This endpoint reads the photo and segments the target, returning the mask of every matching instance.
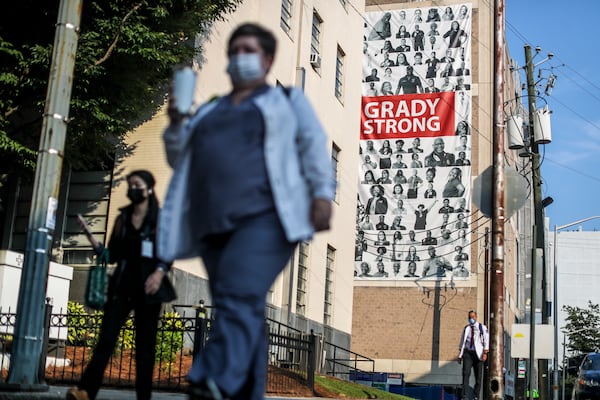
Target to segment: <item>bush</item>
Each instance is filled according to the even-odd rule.
[[[125,320],[125,324],[121,328],[117,342],[115,350],[117,353],[121,350],[126,349],[135,349],[134,334],[135,327],[133,318],[129,317]]]
[[[157,361],[161,360],[169,363],[175,361],[177,354],[183,349],[183,337],[184,325],[179,314],[176,312],[165,312],[160,322],[158,330],[157,343],[155,356],[155,360]]]
[[[94,347],[98,339],[99,330],[102,322],[103,312],[101,311],[94,311],[91,315],[86,309],[84,305],[80,303],[69,301],[67,307],[67,326],[68,330],[67,343],[72,345]]]
[[[99,332],[102,322],[104,316],[102,311],[96,311],[91,314],[86,311],[84,305],[74,302],[68,301],[67,311],[68,344],[72,345],[94,347],[98,340]],[[183,347],[184,329],[184,324],[179,314],[175,312],[168,312],[163,315],[159,322],[155,360],[161,360],[168,363],[173,362]],[[119,353],[123,350],[128,349],[135,349],[134,333],[134,322],[133,318],[128,318],[120,331],[117,343],[115,347],[115,353]]]
[[[67,328],[68,330],[67,343],[73,345],[80,346],[95,347],[99,337],[99,333],[103,317],[103,311],[95,311],[90,314],[83,304],[75,302],[69,301],[67,307]],[[130,348],[133,341],[130,337],[134,334],[131,332],[125,332],[121,331],[118,344],[125,343],[130,346],[125,348]],[[129,320],[126,326],[130,327],[134,324]]]
[[[13,338],[12,334],[0,334],[0,357],[2,357],[2,353],[10,353],[12,349],[12,346]]]

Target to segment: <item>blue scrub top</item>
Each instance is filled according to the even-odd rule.
[[[251,99],[269,90],[269,86],[265,85],[255,91],[238,105],[234,105],[230,95],[220,99],[219,104],[202,119],[196,127],[190,142],[192,153],[189,181],[191,198],[193,223],[198,239],[210,234],[229,232],[235,229],[241,219],[269,211],[273,211],[275,207],[265,163],[264,148],[265,125],[261,112]]]

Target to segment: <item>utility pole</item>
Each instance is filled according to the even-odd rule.
[[[485,229],[484,242],[484,319],[484,325],[490,327],[490,308],[489,304],[490,284],[490,272],[491,268],[490,261],[490,230],[487,226]],[[484,384],[484,388],[488,388],[490,383],[489,370],[488,366],[484,364],[483,379]]]
[[[486,226],[484,237],[484,264],[485,268],[484,279],[484,324],[489,327],[490,321],[489,322],[490,314],[489,297],[490,271],[491,268],[490,263],[490,229]]]
[[[492,245],[492,261],[490,277],[490,297],[491,301],[490,320],[490,352],[489,385],[487,392],[489,399],[500,400],[504,399],[504,381],[503,377],[504,351],[504,240],[505,204],[504,153],[505,124],[503,107],[504,103],[505,45],[504,46],[505,34],[504,0],[494,0],[494,7],[494,92],[494,112],[493,159],[493,192]]]
[[[38,376],[39,365],[44,335],[44,311],[49,262],[49,256],[56,220],[56,213],[70,98],[81,14],[82,0],[61,0],[54,42],[39,151],[37,161],[32,202],[30,211],[24,263],[21,276],[11,360],[7,383],[2,385],[3,389],[25,391],[40,391],[47,390],[47,385]]]
[[[539,150],[538,144],[536,143],[533,131],[536,106],[536,93],[534,77],[534,64],[530,45],[525,45],[525,63],[528,99],[529,128],[529,134],[532,162],[534,217],[534,227],[535,231],[533,247],[532,268],[532,295],[538,283],[534,280],[536,270],[541,267],[542,277],[542,309],[543,323],[548,323],[548,318],[546,307],[546,287],[545,248],[544,213],[542,202],[541,177],[540,173]],[[547,399],[547,380],[548,364],[547,360],[538,360],[538,373],[539,393],[541,399]],[[532,297],[531,308],[531,324],[535,325],[535,314],[536,306]],[[538,267],[536,253],[541,253],[542,265]],[[530,353],[530,362],[531,366],[535,362],[534,355]],[[530,383],[530,396],[533,396],[532,386]],[[530,340],[535,340],[533,335]]]

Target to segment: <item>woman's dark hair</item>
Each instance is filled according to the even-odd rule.
[[[237,27],[232,33],[228,42],[228,51],[231,46],[233,41],[242,36],[253,36],[257,38],[260,46],[267,55],[274,56],[276,49],[276,39],[272,32],[257,24],[251,23],[246,23]]]
[[[370,191],[371,195],[375,195],[373,193],[375,187],[377,187],[379,190],[382,197],[384,196],[384,188],[383,186],[379,184],[376,184],[371,186]]]
[[[153,176],[149,171],[145,170],[135,170],[128,174],[126,178],[128,181],[133,175],[137,176],[143,180],[145,182],[149,189],[153,188],[155,184],[155,180]]]
[[[468,135],[470,134],[470,128],[468,122],[462,120],[458,122],[457,127],[455,133],[457,136]],[[459,130],[462,128],[460,127],[464,128],[464,133],[459,132]]]
[[[149,206],[148,211],[149,221],[152,227],[156,225],[158,217],[159,205],[158,200],[155,194],[154,189],[155,183],[155,179],[152,173],[146,170],[135,170],[128,174],[126,178],[129,182],[130,177],[136,176],[142,179],[146,184],[148,188],[149,198],[148,196]]]

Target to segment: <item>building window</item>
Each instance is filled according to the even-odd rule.
[[[334,176],[337,184],[336,186],[336,190],[334,199],[337,201],[339,198],[338,194],[339,190],[339,185],[340,181],[339,176],[339,158],[341,149],[334,143],[332,145],[331,157],[332,159],[332,165],[334,172]]]
[[[307,293],[308,267],[308,256],[309,244],[306,242],[301,242],[298,248],[298,269],[297,282],[296,305],[296,313],[299,315],[304,316],[306,312]]]
[[[311,53],[320,54],[320,44],[321,30],[322,20],[315,10],[313,13],[312,25],[311,40]]]
[[[77,219],[77,214],[82,214],[90,226],[93,236],[100,242],[105,241],[108,224],[108,219],[111,190],[112,172],[108,170],[99,171],[71,171],[68,180],[68,192],[66,202],[66,212],[61,209],[58,214],[64,214],[65,218],[62,228],[55,230],[60,233],[62,253],[62,258],[56,261],[72,266],[92,266],[95,262],[95,254],[89,242],[81,232]]]
[[[324,309],[324,314],[323,321],[325,325],[331,325],[332,320],[333,306],[333,283],[334,273],[335,253],[335,249],[328,245],[327,252],[326,269],[325,286]]]
[[[344,68],[344,62],[345,54],[342,49],[338,46],[337,50],[336,63],[335,86],[335,95],[338,99],[338,100],[342,101],[343,92],[344,86],[343,88]]]
[[[320,43],[321,39],[322,20],[316,11],[313,11],[312,25],[311,38],[310,63],[315,70],[319,70],[321,66],[321,57],[320,53],[321,45]]]
[[[281,10],[280,25],[283,30],[287,33],[291,32],[292,14],[292,0],[282,0]]]

